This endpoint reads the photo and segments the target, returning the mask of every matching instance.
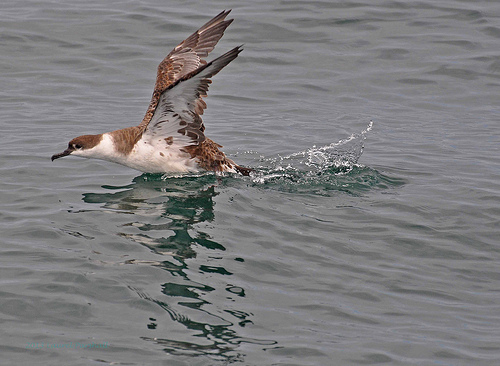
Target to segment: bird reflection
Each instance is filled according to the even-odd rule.
[[[166,259],[159,261],[148,261],[128,260],[126,264],[139,264],[155,266],[170,273],[172,281],[162,284],[159,293],[155,295],[149,294],[138,288],[128,286],[141,298],[153,302],[166,311],[171,320],[183,325],[197,341],[187,342],[185,333],[181,339],[172,339],[170,334],[160,334],[156,319],[151,319],[145,327],[155,333],[152,337],[143,337],[142,340],[153,342],[161,346],[168,354],[203,355],[226,362],[237,362],[242,360],[242,356],[237,350],[239,344],[244,342],[272,346],[274,341],[252,339],[240,337],[235,330],[237,326],[242,327],[252,323],[251,314],[233,308],[237,303],[233,299],[229,308],[227,299],[245,298],[245,290],[226,282],[221,286],[221,277],[232,276],[231,272],[221,266],[212,257],[210,263],[187,261],[196,257],[196,247],[201,247],[220,252],[225,251],[225,247],[198,228],[196,224],[212,222],[214,218],[214,197],[218,194],[216,188],[219,180],[212,174],[166,178],[160,175],[145,174],[134,179],[131,184],[119,187],[102,186],[111,193],[85,193],[83,200],[88,203],[101,204],[103,209],[129,214],[131,221],[121,225],[119,235],[142,245]],[[223,294],[223,304],[211,304],[206,298],[209,293]],[[205,283],[200,283],[192,280],[189,275],[193,271],[207,274]],[[216,278],[217,284],[209,283]],[[196,269],[188,267],[196,265]]]
[[[192,250],[191,245],[196,244],[213,249],[226,250],[223,246],[208,239],[207,235],[198,231],[193,238],[190,233],[194,224],[213,220],[214,216],[213,208],[214,204],[213,199],[217,194],[214,185],[216,181],[213,176],[170,178],[166,179],[160,175],[145,174],[135,178],[132,184],[123,187],[103,186],[103,188],[118,192],[101,194],[91,193],[84,194],[83,200],[88,203],[100,203],[104,204],[103,208],[117,210],[133,214],[133,218],[141,220],[123,225],[123,229],[129,227],[126,231],[118,234],[143,245],[159,254],[168,254],[177,259],[195,257],[196,253]],[[154,236],[154,232],[161,232],[162,236],[158,237]],[[165,236],[169,231],[171,235]]]

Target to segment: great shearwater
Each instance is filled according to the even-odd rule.
[[[232,23],[233,19],[225,20],[231,10],[221,12],[173,49],[158,66],[157,77],[152,98],[143,120],[139,125],[101,134],[79,136],[70,141],[66,150],[51,157],[52,161],[59,158],[70,155],[107,160],[147,173],[162,173],[208,171],[240,173],[247,176],[253,170],[237,165],[220,150],[221,146],[205,136],[205,128],[201,116],[207,105],[202,97],[206,97],[211,78],[238,56],[242,50],[241,46],[237,47],[208,63],[205,59],[223,35],[226,28]]]

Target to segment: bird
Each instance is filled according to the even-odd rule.
[[[182,173],[210,171],[220,174],[224,172],[235,173],[248,176],[254,169],[238,165],[221,151],[222,146],[205,136],[205,126],[201,117],[207,105],[203,99],[207,94],[211,78],[237,57],[243,48],[238,46],[209,62],[205,59],[214,48],[234,19],[225,20],[231,10],[224,10],[192,34],[173,49],[158,66],[156,80],[152,97],[142,122],[138,125],[104,133],[78,136],[69,141],[67,149],[52,156],[51,161],[70,155],[88,158],[94,158],[114,162],[147,173]]]

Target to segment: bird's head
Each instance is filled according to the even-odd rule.
[[[54,154],[51,158],[52,162],[56,159],[71,155],[86,157],[91,157],[91,150],[99,144],[102,138],[101,134],[97,135],[83,135],[75,138],[71,140],[68,144],[68,148],[62,152],[57,154]]]

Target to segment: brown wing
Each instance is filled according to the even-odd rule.
[[[158,67],[156,83],[150,104],[143,120],[139,126],[143,129],[150,123],[162,94],[171,85],[206,63],[204,59],[213,49],[223,35],[226,28],[230,25],[233,20],[224,20],[231,10],[222,12],[204,25],[171,51]],[[195,110],[197,114],[201,115],[206,107],[205,102],[201,99],[207,94],[202,92],[196,102]]]
[[[206,139],[204,134],[203,123],[197,109],[196,103],[202,96],[207,94],[211,78],[237,57],[242,50],[241,46],[234,48],[226,53],[210,62],[183,76],[168,87],[161,95],[158,103],[150,122],[143,130],[142,137],[153,145],[160,143],[162,147],[166,141],[168,146],[174,145],[179,149],[191,145],[198,145]]]

